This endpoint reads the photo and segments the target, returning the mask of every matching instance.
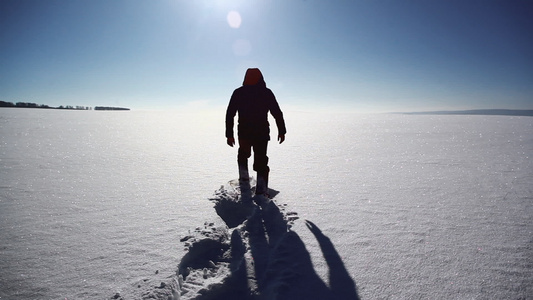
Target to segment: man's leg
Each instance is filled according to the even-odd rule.
[[[254,163],[253,168],[257,173],[257,177],[256,194],[264,194],[268,193],[268,180],[269,172],[267,151],[268,139],[263,141],[254,141],[253,145],[254,157]]]
[[[243,139],[239,139],[239,145],[237,161],[238,161],[239,175],[239,180],[244,181],[249,181],[248,163],[248,159],[251,155],[251,152],[252,144],[250,140]]]

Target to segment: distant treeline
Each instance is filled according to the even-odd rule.
[[[0,107],[7,107],[28,108],[32,108],[53,109],[59,109],[80,110],[89,110],[93,109],[91,107],[79,106],[72,106],[68,105],[64,106],[62,105],[58,107],[51,107],[47,105],[25,102],[20,102],[14,103],[10,102],[0,101]]]
[[[129,108],[113,107],[105,107],[97,106],[93,109],[96,110],[130,110]]]
[[[479,109],[477,110],[472,110],[450,111],[439,111],[417,112],[412,112],[404,113],[402,114],[419,115],[488,115],[511,116],[533,116],[533,110],[522,110],[500,109]]]
[[[29,108],[52,109],[80,110],[92,110],[92,107],[80,106],[72,106],[68,105],[64,106],[62,105],[58,107],[51,107],[47,105],[25,102],[20,102],[14,103],[10,102],[0,101],[0,107],[6,107]],[[93,109],[96,110],[130,110],[129,108],[113,107],[104,107],[98,106]]]

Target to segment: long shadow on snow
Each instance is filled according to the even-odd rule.
[[[359,299],[356,289],[355,283],[350,276],[343,263],[341,258],[330,239],[322,233],[322,232],[315,224],[310,221],[306,220],[306,225],[315,236],[318,242],[329,269],[329,278],[331,290],[336,297],[334,299]]]
[[[289,299],[293,300],[306,299],[334,299],[345,300],[359,299],[354,281],[350,276],[333,244],[313,222],[306,221],[307,226],[317,239],[329,269],[329,276],[330,288],[323,282],[314,269],[309,253],[300,237],[296,232],[289,230],[286,218],[275,203],[271,201],[264,203],[260,206],[254,205],[250,198],[252,188],[246,184],[240,186],[244,201],[229,201],[228,194],[222,194],[220,199],[215,206],[216,211],[229,227],[233,228],[245,223],[244,229],[247,234],[252,257],[251,266],[246,266],[244,243],[238,230],[233,231],[231,240],[232,264],[232,274],[227,284],[231,286],[221,293],[212,298],[207,295],[209,299]],[[274,196],[280,192],[270,189],[270,195]],[[250,268],[255,274],[255,278],[249,278]]]
[[[287,222],[277,206],[272,201],[262,206],[261,210],[257,209],[248,220],[247,227],[249,234],[249,242],[254,260],[258,289],[262,299],[359,299],[354,282],[347,271],[341,259],[330,240],[322,233],[318,227],[311,222],[307,221],[308,227],[317,239],[330,270],[330,288],[324,283],[314,270],[310,255],[301,239],[297,233],[288,229]]]

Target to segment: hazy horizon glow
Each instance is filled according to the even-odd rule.
[[[186,107],[200,103],[207,108],[225,107],[233,90],[241,84],[246,67],[259,67],[263,71],[267,84],[275,93],[281,106],[362,111],[401,111],[488,108],[533,109],[533,19],[533,5],[528,1],[370,1],[271,0],[188,1],[184,0],[128,1],[4,0],[0,4],[0,101],[31,102],[50,105],[121,106],[137,109],[165,109]]]

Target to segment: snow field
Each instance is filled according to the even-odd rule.
[[[216,298],[231,294],[230,290],[252,298],[262,294],[283,297],[315,287],[313,294],[331,298],[331,294],[353,283],[360,299],[528,299],[533,292],[532,238],[533,123],[531,118],[496,116],[419,116],[335,114],[285,112],[289,131],[285,144],[269,144],[271,174],[270,187],[276,190],[273,209],[253,210],[222,199],[234,199],[213,191],[221,184],[237,176],[236,149],[224,145],[222,115],[131,112],[126,114],[21,110],[0,110],[0,270],[0,299],[82,299],[167,297]],[[215,255],[192,255],[214,249]]]

